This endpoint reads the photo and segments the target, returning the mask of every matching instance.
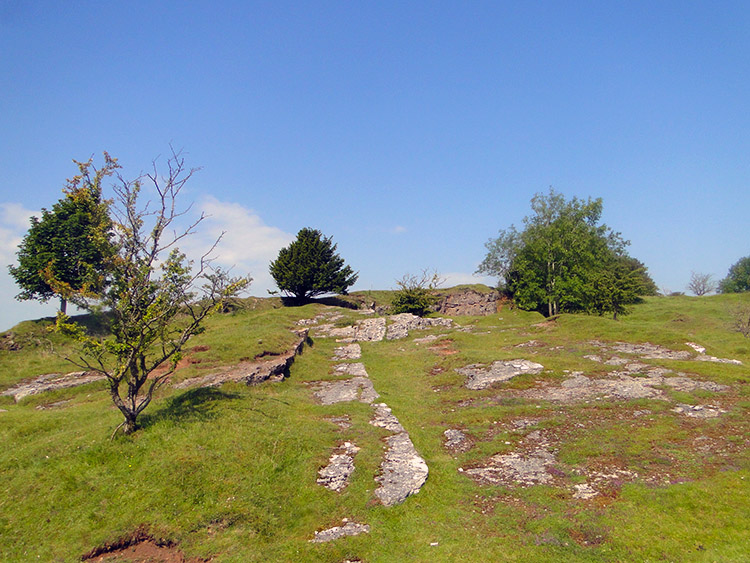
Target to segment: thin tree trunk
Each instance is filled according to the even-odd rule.
[[[66,314],[67,308],[67,301],[65,298],[61,297],[60,300],[60,311],[62,314]]]

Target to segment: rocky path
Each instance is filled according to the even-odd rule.
[[[357,401],[371,405],[373,410],[369,423],[390,433],[384,440],[385,448],[379,474],[373,478],[379,484],[373,494],[383,506],[392,506],[402,503],[411,495],[418,493],[425,482],[429,472],[427,464],[417,451],[407,431],[386,403],[376,401],[379,397],[362,362],[355,361],[361,359],[361,347],[357,342],[404,338],[410,330],[426,328],[433,326],[447,326],[452,322],[444,319],[422,319],[408,315],[394,316],[389,326],[384,318],[365,319],[354,326],[337,328],[327,323],[317,328],[324,337],[334,337],[345,345],[334,349],[333,360],[341,362],[333,366],[333,372],[339,379],[314,383],[313,396],[322,406],[345,402]],[[346,441],[334,448],[327,465],[319,470],[317,482],[335,492],[340,492],[346,487],[355,468],[354,459],[360,448],[352,442]],[[332,541],[341,537],[369,532],[369,526],[346,521],[343,525],[316,532],[312,542]]]

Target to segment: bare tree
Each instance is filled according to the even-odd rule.
[[[178,210],[175,200],[196,169],[187,169],[179,152],[173,151],[167,162],[166,176],[160,176],[154,161],[153,171],[129,182],[118,175],[113,212],[116,253],[111,272],[111,282],[107,291],[99,297],[111,317],[110,336],[99,338],[88,335],[82,327],[61,314],[58,319],[58,328],[77,339],[81,345],[77,357],[67,359],[84,369],[106,375],[112,400],[124,417],[124,433],[131,433],[138,428],[138,416],[150,404],[154,393],[175,370],[183,347],[190,337],[201,332],[203,321],[222,306],[224,301],[236,295],[250,283],[250,278],[230,278],[227,272],[212,267],[209,256],[219,241],[201,258],[195,268],[177,248],[178,241],[193,233],[203,215],[181,230],[176,224],[190,209]],[[138,197],[144,183],[151,186],[157,194],[155,200],[139,209]]]
[[[702,296],[708,293],[710,293],[716,290],[716,283],[711,279],[713,275],[694,272],[691,272],[691,278],[689,283],[686,288],[697,296]]]
[[[738,305],[733,312],[733,330],[741,333],[744,337],[750,338],[750,305]]]

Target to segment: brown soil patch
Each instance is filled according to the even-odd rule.
[[[146,528],[143,526],[138,528],[133,532],[117,539],[112,542],[107,542],[93,549],[81,557],[82,561],[103,562],[141,563],[204,563],[209,560],[198,558],[186,558],[172,541],[155,538],[147,532]]]
[[[432,346],[427,349],[440,356],[445,356],[454,355],[459,352],[453,346],[453,340],[449,339],[442,339]]]

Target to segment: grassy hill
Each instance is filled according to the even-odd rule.
[[[617,322],[601,317],[565,315],[548,322],[538,314],[505,308],[491,317],[456,317],[456,327],[413,331],[403,340],[361,343],[362,359],[375,388],[408,432],[431,472],[421,491],[394,508],[381,506],[373,496],[387,432],[370,424],[371,406],[357,401],[323,406],[314,399],[312,382],[335,379],[332,357],[339,343],[311,329],[312,342],[295,362],[286,381],[249,387],[235,383],[208,389],[163,388],[143,418],[144,428],[131,436],[108,437],[121,420],[102,383],[33,395],[18,402],[0,396],[0,475],[0,561],[79,561],[84,553],[140,530],[179,548],[189,560],[232,561],[624,561],[745,561],[750,550],[750,340],[730,330],[731,309],[739,303],[750,305],[750,295],[723,296],[651,298]],[[284,351],[292,344],[297,320],[336,312],[335,326],[342,327],[367,318],[354,309],[316,304],[287,309],[271,299],[247,301],[232,312],[211,318],[207,331],[189,343],[188,361],[174,376],[175,382],[253,358]],[[49,348],[64,351],[69,344],[45,331],[46,320],[21,323],[11,331],[20,350],[0,350],[0,392],[25,379],[49,372],[74,371]],[[482,390],[469,390],[457,368],[522,358],[544,365],[542,373],[522,375]],[[545,482],[525,484],[504,478],[492,483],[471,477],[497,459],[529,459],[543,449],[554,460],[545,467]],[[339,494],[317,485],[317,472],[344,440],[360,446],[351,483]],[[591,388],[572,400],[552,400],[554,390],[570,390],[573,383],[641,382],[663,372],[652,396],[629,398]],[[309,542],[315,531],[342,524],[343,519],[369,524],[370,533],[319,544]],[[613,350],[617,342],[658,345],[666,349],[690,353],[690,359],[649,358]],[[465,447],[446,449],[444,430],[459,429],[466,438]],[[705,347],[707,356],[741,361],[743,365],[698,360],[688,341]],[[672,377],[700,384],[694,389],[669,385]],[[341,428],[330,417],[348,415],[351,427]],[[719,414],[708,418],[690,415],[710,412]],[[629,363],[606,363],[623,356]],[[387,302],[385,292],[371,299]],[[595,496],[576,494],[594,488]],[[417,340],[435,334],[433,342]]]

